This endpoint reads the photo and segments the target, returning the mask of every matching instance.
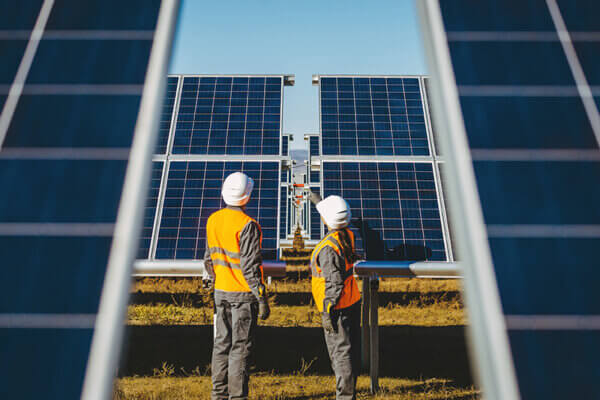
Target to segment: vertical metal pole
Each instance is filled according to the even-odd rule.
[[[379,304],[378,295],[379,279],[374,277],[370,279],[370,360],[370,373],[371,383],[370,390],[373,395],[379,390],[378,380],[379,374],[379,344],[378,309]]]
[[[370,279],[368,276],[364,276],[362,280],[362,297],[363,297],[361,306],[362,310],[361,315],[361,342],[362,366],[365,371],[369,369],[370,353],[370,332],[369,328],[370,292]]]

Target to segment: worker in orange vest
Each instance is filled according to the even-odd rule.
[[[269,316],[270,312],[264,283],[261,250],[262,233],[259,223],[245,213],[244,209],[250,198],[253,187],[253,180],[242,172],[236,172],[229,175],[225,180],[222,187],[222,196],[227,207],[213,213],[209,218],[206,225],[207,243],[204,260],[205,268],[213,280],[215,308],[214,329],[214,340],[212,358],[212,391],[211,396],[212,400],[237,399],[244,399],[248,398],[249,362],[254,344],[254,335],[258,317],[265,321]]]
[[[328,228],[329,232],[314,249],[311,257],[312,291],[317,308],[321,312],[325,339],[333,370],[336,377],[336,400],[356,399],[356,380],[360,370],[360,304],[361,296],[353,274],[353,265],[357,258],[355,249],[353,232],[348,227],[352,215],[347,202],[339,196],[329,196],[322,201],[317,194],[311,193],[310,197]]]

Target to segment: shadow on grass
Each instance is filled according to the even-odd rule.
[[[434,327],[394,326],[382,326],[380,330],[380,376],[420,379],[437,378],[448,379],[459,385],[472,385],[466,350],[463,326]],[[128,326],[127,331],[127,346],[119,372],[119,376],[152,375],[154,368],[158,368],[165,362],[175,367],[176,373],[194,370],[197,366],[202,372],[210,364],[212,345],[212,326],[208,325],[199,326]],[[314,361],[306,374],[327,375],[332,374],[321,328],[294,327],[290,328],[260,326],[257,332],[254,366],[253,371],[273,371],[278,374],[290,374],[300,370],[303,360],[307,362]]]

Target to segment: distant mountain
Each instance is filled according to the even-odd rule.
[[[289,150],[290,154],[290,156],[294,161],[295,159],[300,166],[305,160],[308,160],[308,151],[305,149],[291,149]]]

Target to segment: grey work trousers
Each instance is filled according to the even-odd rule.
[[[360,301],[353,305],[344,309],[336,310],[332,313],[332,319],[333,325],[336,331],[332,333],[324,331],[326,343],[332,367],[336,377],[336,400],[354,400],[356,397],[355,389],[356,385],[356,380],[360,372],[360,365],[361,359],[360,348]]]
[[[253,346],[255,330],[257,325],[258,307],[258,302],[231,302],[217,298],[215,306],[216,311],[214,340],[212,358],[212,387],[211,398],[215,400],[236,399],[247,399],[248,395],[249,370],[249,364]]]

